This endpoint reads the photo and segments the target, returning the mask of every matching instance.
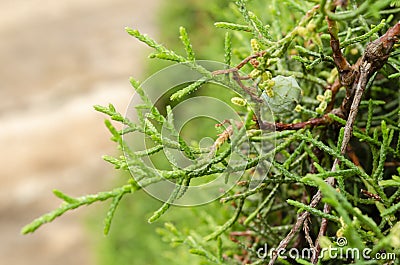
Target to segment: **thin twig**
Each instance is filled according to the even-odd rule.
[[[267,52],[266,50],[262,50],[264,51],[257,52],[249,56],[242,60],[239,64],[232,68],[226,69],[217,70],[212,72],[213,75],[217,75],[233,73],[237,72],[248,63],[253,59],[261,57],[263,57]]]
[[[236,71],[231,73],[233,74],[233,78],[240,87],[255,101],[259,103],[265,102],[260,98],[261,97],[258,97],[255,90],[257,90],[254,88],[245,86],[242,82],[241,80],[242,80],[238,72]]]
[[[336,21],[332,20],[327,17],[328,26],[328,30],[331,37],[330,44],[333,54],[334,61],[339,73],[340,80],[342,85],[345,86],[350,86],[353,82],[354,75],[351,66],[343,55],[340,48],[340,43],[338,37],[338,29]],[[333,11],[337,8],[334,6]]]
[[[360,161],[358,157],[354,151],[351,147],[350,144],[347,149],[347,153],[350,159],[353,163],[355,165],[358,167],[361,167],[361,165]]]
[[[361,193],[368,197],[380,202],[382,202],[382,198],[377,194],[374,194],[366,190],[362,189],[361,188]]]
[[[327,228],[328,224],[328,220],[326,218],[322,218],[321,223],[320,229],[316,240],[315,242],[315,246],[313,247],[314,251],[312,252],[313,254],[311,261],[314,265],[315,264],[318,262],[319,254],[321,250],[321,247],[319,243],[320,239],[325,235]],[[329,213],[331,209],[331,206],[328,204],[324,204],[324,207],[323,212],[325,213]]]
[[[315,127],[321,125],[325,125],[331,122],[331,121],[328,115],[327,114],[323,116],[318,118],[313,118],[307,121],[296,123],[288,123],[290,124],[282,123],[275,123],[263,122],[260,124],[260,128],[264,130],[268,130],[275,129],[276,131],[293,130],[297,130],[302,129],[306,127]]]
[[[310,216],[309,215],[307,219],[306,217],[303,227],[303,230],[305,234],[305,237],[310,247],[310,248],[314,248],[314,244],[312,239],[310,235],[310,229],[309,225],[311,222]]]

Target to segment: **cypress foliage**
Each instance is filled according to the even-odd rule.
[[[23,234],[32,232],[70,210],[99,201],[110,200],[111,204],[105,220],[104,232],[108,234],[118,204],[125,195],[166,180],[174,181],[175,186],[164,203],[147,221],[154,222],[169,211],[172,205],[183,197],[194,181],[223,173],[228,178],[231,173],[243,171],[243,176],[220,200],[221,204],[230,204],[232,209],[222,224],[212,219],[205,225],[210,234],[198,235],[195,231],[183,231],[168,222],[160,233],[169,241],[187,246],[190,253],[203,257],[210,264],[399,264],[400,250],[400,55],[398,40],[400,36],[400,1],[338,1],[316,0],[252,1],[239,0],[235,2],[228,2],[220,15],[221,21],[215,21],[216,30],[224,31],[219,52],[215,47],[208,53],[224,63],[222,68],[209,70],[198,59],[196,54],[208,54],[205,47],[199,53],[192,43],[190,30],[180,26],[179,36],[185,54],[173,50],[137,30],[126,28],[128,34],[155,50],[149,57],[180,63],[200,73],[198,80],[182,86],[171,94],[167,106],[155,106],[148,97],[141,83],[132,78],[131,83],[142,102],[135,106],[138,119],[134,121],[118,112],[113,106],[95,106],[96,110],[110,117],[106,125],[118,147],[125,154],[120,157],[103,156],[105,160],[121,170],[129,171],[135,176],[124,185],[108,191],[73,199],[59,191],[53,193],[64,202],[57,209],[37,219],[22,229]],[[173,104],[200,93],[204,85],[211,81],[233,88],[237,94],[232,100],[242,120],[229,120],[208,149],[186,141],[174,127]],[[144,159],[163,152],[164,146],[182,153],[194,164],[181,168],[173,161],[164,169],[149,166]],[[131,133],[143,134],[149,143],[145,150],[133,150],[124,137]],[[268,103],[274,114],[271,121],[262,120],[256,113],[260,106]],[[366,249],[370,258],[340,255],[338,251],[357,250],[361,252]],[[300,251],[310,248],[312,256],[289,256],[289,249]],[[232,165],[227,162],[235,154],[236,150],[241,150],[241,162]],[[272,140],[277,144],[265,153],[261,142]],[[117,130],[109,120],[124,124],[123,130]],[[171,137],[163,137],[162,127],[167,128]],[[276,249],[264,256],[265,246]],[[243,142],[249,140],[249,150],[244,151]],[[256,185],[251,185],[254,178],[262,180]],[[323,250],[336,248],[334,255]],[[216,128],[201,128],[212,132]],[[211,218],[219,213],[208,213]],[[277,254],[286,253],[287,259]]]

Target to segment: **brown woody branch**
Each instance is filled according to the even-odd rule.
[[[350,86],[353,82],[353,70],[351,66],[343,55],[340,48],[340,43],[338,37],[338,29],[336,21],[327,18],[328,27],[328,31],[330,35],[331,39],[330,40],[330,44],[333,54],[334,62],[338,70],[341,84],[346,87]],[[334,11],[336,7],[335,5],[335,8],[331,11]]]
[[[298,130],[307,127],[315,127],[321,125],[325,125],[331,122],[331,120],[328,116],[327,114],[323,116],[318,118],[313,118],[307,121],[296,123],[292,123],[288,124],[284,123],[275,123],[263,122],[259,123],[260,129],[265,130],[274,130],[278,131],[291,130]]]

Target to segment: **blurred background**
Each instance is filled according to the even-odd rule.
[[[57,207],[60,201],[52,195],[52,189],[59,189],[75,197],[111,188],[117,174],[112,167],[101,159],[102,154],[116,154],[115,148],[103,123],[104,116],[94,111],[92,105],[113,103],[123,113],[129,101],[132,91],[128,79],[130,75],[140,79],[144,72],[143,62],[150,50],[130,37],[124,30],[125,25],[136,28],[153,36],[157,34],[156,19],[159,0],[62,0],[52,1],[30,0],[1,0],[0,5],[0,85],[0,147],[0,182],[0,264],[30,264],[96,264],[96,246],[91,242],[87,226],[87,215],[99,208],[82,209],[65,216],[27,236],[20,235],[20,229],[38,216]],[[92,233],[102,236],[102,212],[95,218],[99,225]]]

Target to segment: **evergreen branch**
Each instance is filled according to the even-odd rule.
[[[190,61],[194,61],[195,59],[195,55],[193,51],[192,45],[189,38],[185,28],[184,27],[180,27],[180,38],[182,42],[185,47],[185,48],[187,55],[187,59]]]
[[[381,214],[382,218],[383,217],[394,214],[396,212],[400,210],[400,202],[390,207],[383,212]]]
[[[368,11],[374,9],[370,6],[373,5],[376,11],[376,8],[383,9],[384,7],[389,5],[391,0],[382,0],[377,2],[380,2],[378,6],[373,0],[366,0],[365,2],[361,4],[358,8],[353,11],[344,11],[340,13],[336,13],[329,10],[325,10],[326,13],[329,18],[330,19],[338,21],[342,20],[346,20],[354,18]]]
[[[78,201],[78,200],[67,195],[58,190],[53,190],[53,194],[57,197],[61,199],[67,203],[70,204],[77,203]]]
[[[378,141],[378,140],[371,137],[357,127],[354,127],[353,135],[362,141],[364,141],[377,147],[380,147],[382,144],[382,142]],[[347,121],[331,113],[328,114],[327,114],[329,118],[343,125],[345,125]],[[397,157],[400,157],[400,154],[393,149],[392,147],[388,146],[387,148],[388,152]]]
[[[112,203],[111,204],[104,220],[104,227],[103,231],[104,235],[108,235],[108,234],[110,230],[111,224],[115,214],[115,212],[121,200],[125,193],[120,193],[120,194],[112,199]]]
[[[218,28],[229,29],[227,30],[241,31],[250,32],[251,31],[250,27],[246,25],[242,25],[234,23],[224,22],[217,22],[213,24]]]
[[[40,227],[46,223],[48,223],[67,212],[68,211],[72,210],[84,205],[89,205],[95,202],[107,200],[111,198],[119,197],[124,195],[128,193],[131,193],[138,189],[139,187],[128,184],[110,191],[104,192],[100,192],[96,194],[92,195],[88,195],[71,200],[69,199],[63,203],[56,209],[48,213],[41,216],[22,228],[21,233],[24,234],[32,233]],[[56,192],[57,196],[59,196],[61,192]]]
[[[280,164],[275,161],[272,161],[272,165],[276,168],[287,178],[293,180],[297,182],[300,182],[301,180],[300,176],[297,175],[288,171],[284,166]]]
[[[346,212],[355,216],[362,223],[367,227],[374,233],[377,238],[383,238],[383,235],[381,231],[378,227],[376,223],[369,216],[363,215],[359,209],[353,207],[343,195],[338,192],[328,183],[314,176],[309,176],[304,179],[306,181],[313,181],[317,183],[320,189],[326,198],[325,201],[334,207],[339,213]],[[350,224],[350,219],[348,221]]]
[[[239,0],[235,3],[238,7],[240,12],[247,23],[254,37],[264,44],[271,44],[271,36],[270,36],[266,26],[264,26],[260,19],[252,12],[248,11],[244,1],[243,0]]]
[[[259,213],[260,211],[264,209],[266,205],[271,203],[273,201],[275,193],[280,185],[281,184],[276,184],[269,194],[268,195],[264,200],[263,202],[258,205],[257,209],[250,214],[243,223],[244,225],[248,225]]]
[[[303,226],[305,240],[315,251],[311,262],[299,260],[300,264],[318,264],[320,247],[326,245],[326,231],[345,236],[349,241],[348,247],[361,249],[377,242],[374,251],[384,250],[391,251],[398,238],[397,214],[400,209],[400,184],[392,169],[400,166],[396,159],[400,157],[400,114],[397,102],[398,95],[396,79],[400,74],[399,50],[397,42],[400,36],[400,22],[392,23],[398,8],[384,10],[393,0],[372,1],[324,0],[297,1],[285,0],[283,5],[278,0],[267,4],[270,14],[261,18],[246,8],[257,5],[257,1],[237,0],[238,12],[229,15],[243,18],[247,25],[227,22],[216,22],[215,27],[236,31],[234,36],[229,32],[225,33],[224,54],[225,68],[212,72],[197,63],[191,42],[185,28],[181,27],[178,33],[187,55],[183,57],[136,30],[126,28],[128,33],[155,50],[149,57],[182,63],[203,77],[171,95],[172,100],[181,100],[208,82],[226,85],[244,98],[250,96],[252,100],[234,110],[247,117],[245,122],[230,121],[230,126],[220,134],[212,147],[205,149],[186,143],[174,126],[174,119],[171,106],[161,110],[149,99],[138,81],[130,80],[142,102],[135,106],[138,121],[133,122],[118,112],[112,104],[94,107],[125,127],[118,131],[109,119],[105,123],[123,156],[103,156],[104,160],[123,170],[129,170],[134,178],[131,184],[106,192],[75,198],[55,190],[54,195],[63,200],[59,208],[35,220],[23,229],[21,233],[30,233],[68,211],[98,201],[113,199],[104,221],[104,232],[108,233],[117,207],[125,194],[162,181],[172,181],[176,184],[167,201],[149,218],[149,222],[155,222],[188,190],[192,179],[216,175],[228,178],[231,173],[244,172],[245,179],[238,182],[221,202],[234,201],[235,211],[216,231],[202,239],[192,231],[187,237],[170,224],[165,227],[173,236],[171,242],[189,246],[191,253],[204,257],[210,262],[218,264],[264,264],[265,260],[255,261],[260,240],[265,240],[276,248],[268,264],[274,264],[280,251],[292,244],[299,249],[304,237],[293,240]],[[262,94],[269,92],[275,75],[293,76],[299,81],[304,98],[293,102],[298,105],[294,111],[273,116],[273,123],[256,119],[264,102]],[[194,163],[183,169],[178,168],[172,156],[167,166],[172,170],[162,170],[148,165],[145,158],[163,151],[164,147],[179,151]],[[143,150],[135,151],[124,141],[124,136],[132,132],[139,133],[151,144]],[[236,224],[243,210],[245,214],[244,231],[234,232],[230,236],[244,236],[239,240],[230,238],[237,246],[225,245],[225,237],[221,236]],[[311,214],[321,221],[315,243],[311,238],[309,223]],[[218,238],[216,249],[208,248],[203,241]],[[216,222],[210,214],[205,218],[209,226],[216,226]],[[227,162],[237,154],[242,161],[233,164]],[[283,217],[292,215],[294,207],[299,208],[296,219]],[[232,36],[237,37],[234,43],[242,42],[238,49],[232,48]],[[232,66],[232,52],[242,61]],[[253,189],[250,180],[259,179],[259,185]],[[316,190],[308,204],[308,192]],[[167,129],[169,134],[166,138],[160,127]],[[371,206],[379,211],[367,211],[365,207]],[[359,155],[365,146],[369,153]],[[354,136],[356,143],[349,145],[350,139]],[[331,228],[328,221],[339,223]],[[370,39],[374,40],[364,47],[363,43]],[[343,85],[346,91],[344,96],[340,90]],[[264,146],[265,141],[271,141],[271,146]],[[251,43],[250,55],[245,51]],[[324,202],[323,211],[317,206]],[[278,215],[276,223],[269,222]],[[310,8],[311,2],[320,4]],[[280,108],[272,106],[272,113]],[[288,14],[292,20],[286,24]],[[331,72],[332,62],[336,68]],[[371,155],[371,161],[364,158]]]
[[[248,16],[251,22],[252,27],[254,30],[254,31],[258,33],[258,37],[262,43],[270,44],[271,37],[268,31],[269,27],[270,26],[264,26],[262,22],[258,17],[258,16],[253,13],[254,12],[249,11],[248,14]]]
[[[241,212],[242,208],[244,204],[244,198],[242,198],[238,200],[238,204],[236,205],[236,209],[233,215],[225,224],[220,227],[215,231],[211,234],[205,237],[204,239],[205,241],[209,241],[218,237],[219,236],[233,225],[237,220],[238,219]]]
[[[399,78],[400,77],[400,73],[395,73],[390,75],[389,74],[388,79],[392,79]]]
[[[390,144],[390,140],[393,136],[394,131],[390,129],[391,138],[389,135],[388,129],[386,125],[385,121],[382,121],[381,129],[382,131],[382,135],[383,139],[380,151],[379,158],[378,166],[372,176],[372,178],[376,180],[376,182],[382,180],[384,171],[384,166],[386,159],[387,151],[388,147]]]
[[[387,180],[383,180],[379,181],[379,185],[385,188],[386,187],[399,187],[400,189],[400,177],[398,176],[392,176],[392,179]]]
[[[340,223],[340,219],[336,216],[330,214],[324,213],[324,212],[309,206],[300,202],[289,199],[286,202],[290,205],[291,205],[298,208],[303,211],[307,211],[314,215],[318,216],[322,218],[325,218],[332,221],[337,222],[335,223]]]
[[[342,42],[341,45],[342,49],[343,48],[350,45],[361,42],[369,38],[382,29],[386,26],[386,22],[384,18],[381,22],[381,23],[374,27],[369,31],[365,34],[358,37],[353,38]]]
[[[288,158],[283,164],[283,167],[287,169],[289,169],[290,166],[298,156],[302,153],[305,146],[305,142],[303,140],[300,144]]]
[[[344,177],[344,178],[353,176],[354,175],[357,173],[355,169],[345,169],[347,170],[330,171],[317,174],[307,174],[306,177],[312,175],[321,179],[326,179],[330,177]]]
[[[150,47],[156,50],[158,53],[153,54],[151,58],[157,58],[175,61],[180,62],[184,62],[186,61],[184,57],[178,55],[174,52],[170,50],[169,50],[162,45],[157,43],[157,42],[149,37],[145,34],[142,34],[137,30],[132,29],[128,27],[124,28],[128,34],[134,37],[140,41],[146,44]]]
[[[299,4],[295,1],[291,0],[285,0],[283,1],[287,4],[289,8],[293,8],[299,11],[304,14],[306,14],[308,10],[308,5],[303,6]]]
[[[152,147],[145,150],[133,152],[134,156],[139,157],[146,157],[154,154],[160,152],[158,151],[162,151],[164,147],[163,145],[159,145]]]
[[[171,61],[179,63],[185,62],[186,60],[182,57],[175,54],[171,54],[170,52],[154,52],[156,53],[151,53],[149,56],[150,59],[155,58],[163,60]]]
[[[186,96],[195,91],[208,81],[206,78],[203,78],[199,80],[178,91],[173,94],[170,98],[172,100],[178,100]]]
[[[231,65],[232,55],[232,36],[228,31],[225,35],[224,46],[224,61],[225,65],[229,66]]]
[[[188,251],[192,254],[193,254],[201,256],[207,258],[207,259],[215,264],[223,264],[225,263],[221,263],[218,259],[217,260],[214,256],[210,255],[210,252],[207,252],[202,249],[197,249],[193,248]]]
[[[208,250],[207,250],[192,236],[188,236],[186,240],[185,241],[186,244],[192,248],[188,251],[193,254],[202,256],[204,257],[215,264],[225,264],[219,258],[214,255]]]
[[[128,169],[128,166],[125,159],[118,159],[111,156],[105,155],[101,157],[103,158],[102,159],[107,162],[114,165],[115,169],[119,169],[126,170]]]
[[[359,168],[353,164],[353,163],[338,152],[327,146],[323,143],[311,137],[299,134],[298,135],[297,133],[295,137],[301,140],[304,140],[314,145],[314,146],[327,153],[351,169],[358,175],[362,177],[367,180],[370,179],[369,175],[364,172]]]
[[[283,54],[285,52],[286,52],[289,46],[293,40],[299,33],[299,29],[300,29],[307,25],[307,24],[316,14],[319,8],[319,5],[316,5],[309,10],[300,21],[296,27],[283,38],[275,43],[275,47],[274,45],[275,50],[272,54],[272,57],[280,58]]]
[[[176,182],[175,187],[167,201],[155,212],[153,214],[148,220],[149,223],[152,223],[159,219],[169,208],[174,201],[179,197],[180,192],[182,188],[182,184],[183,180],[182,179],[178,179],[177,184]]]
[[[213,253],[207,249],[203,247],[203,246],[199,241],[198,236],[192,232],[191,235],[187,236],[187,237],[176,229],[176,227],[171,223],[164,223],[164,229],[158,229],[158,233],[162,235],[166,235],[165,230],[172,235],[171,243],[177,244],[184,244],[190,248],[189,252],[193,254],[198,255],[204,257],[215,264],[225,264],[222,259],[218,256],[213,255]]]
[[[221,203],[225,203],[230,201],[240,199],[244,199],[252,195],[264,190],[268,187],[268,185],[264,183],[260,184],[260,185],[253,189],[250,189],[242,193],[240,193],[227,197],[222,198],[220,201]]]

